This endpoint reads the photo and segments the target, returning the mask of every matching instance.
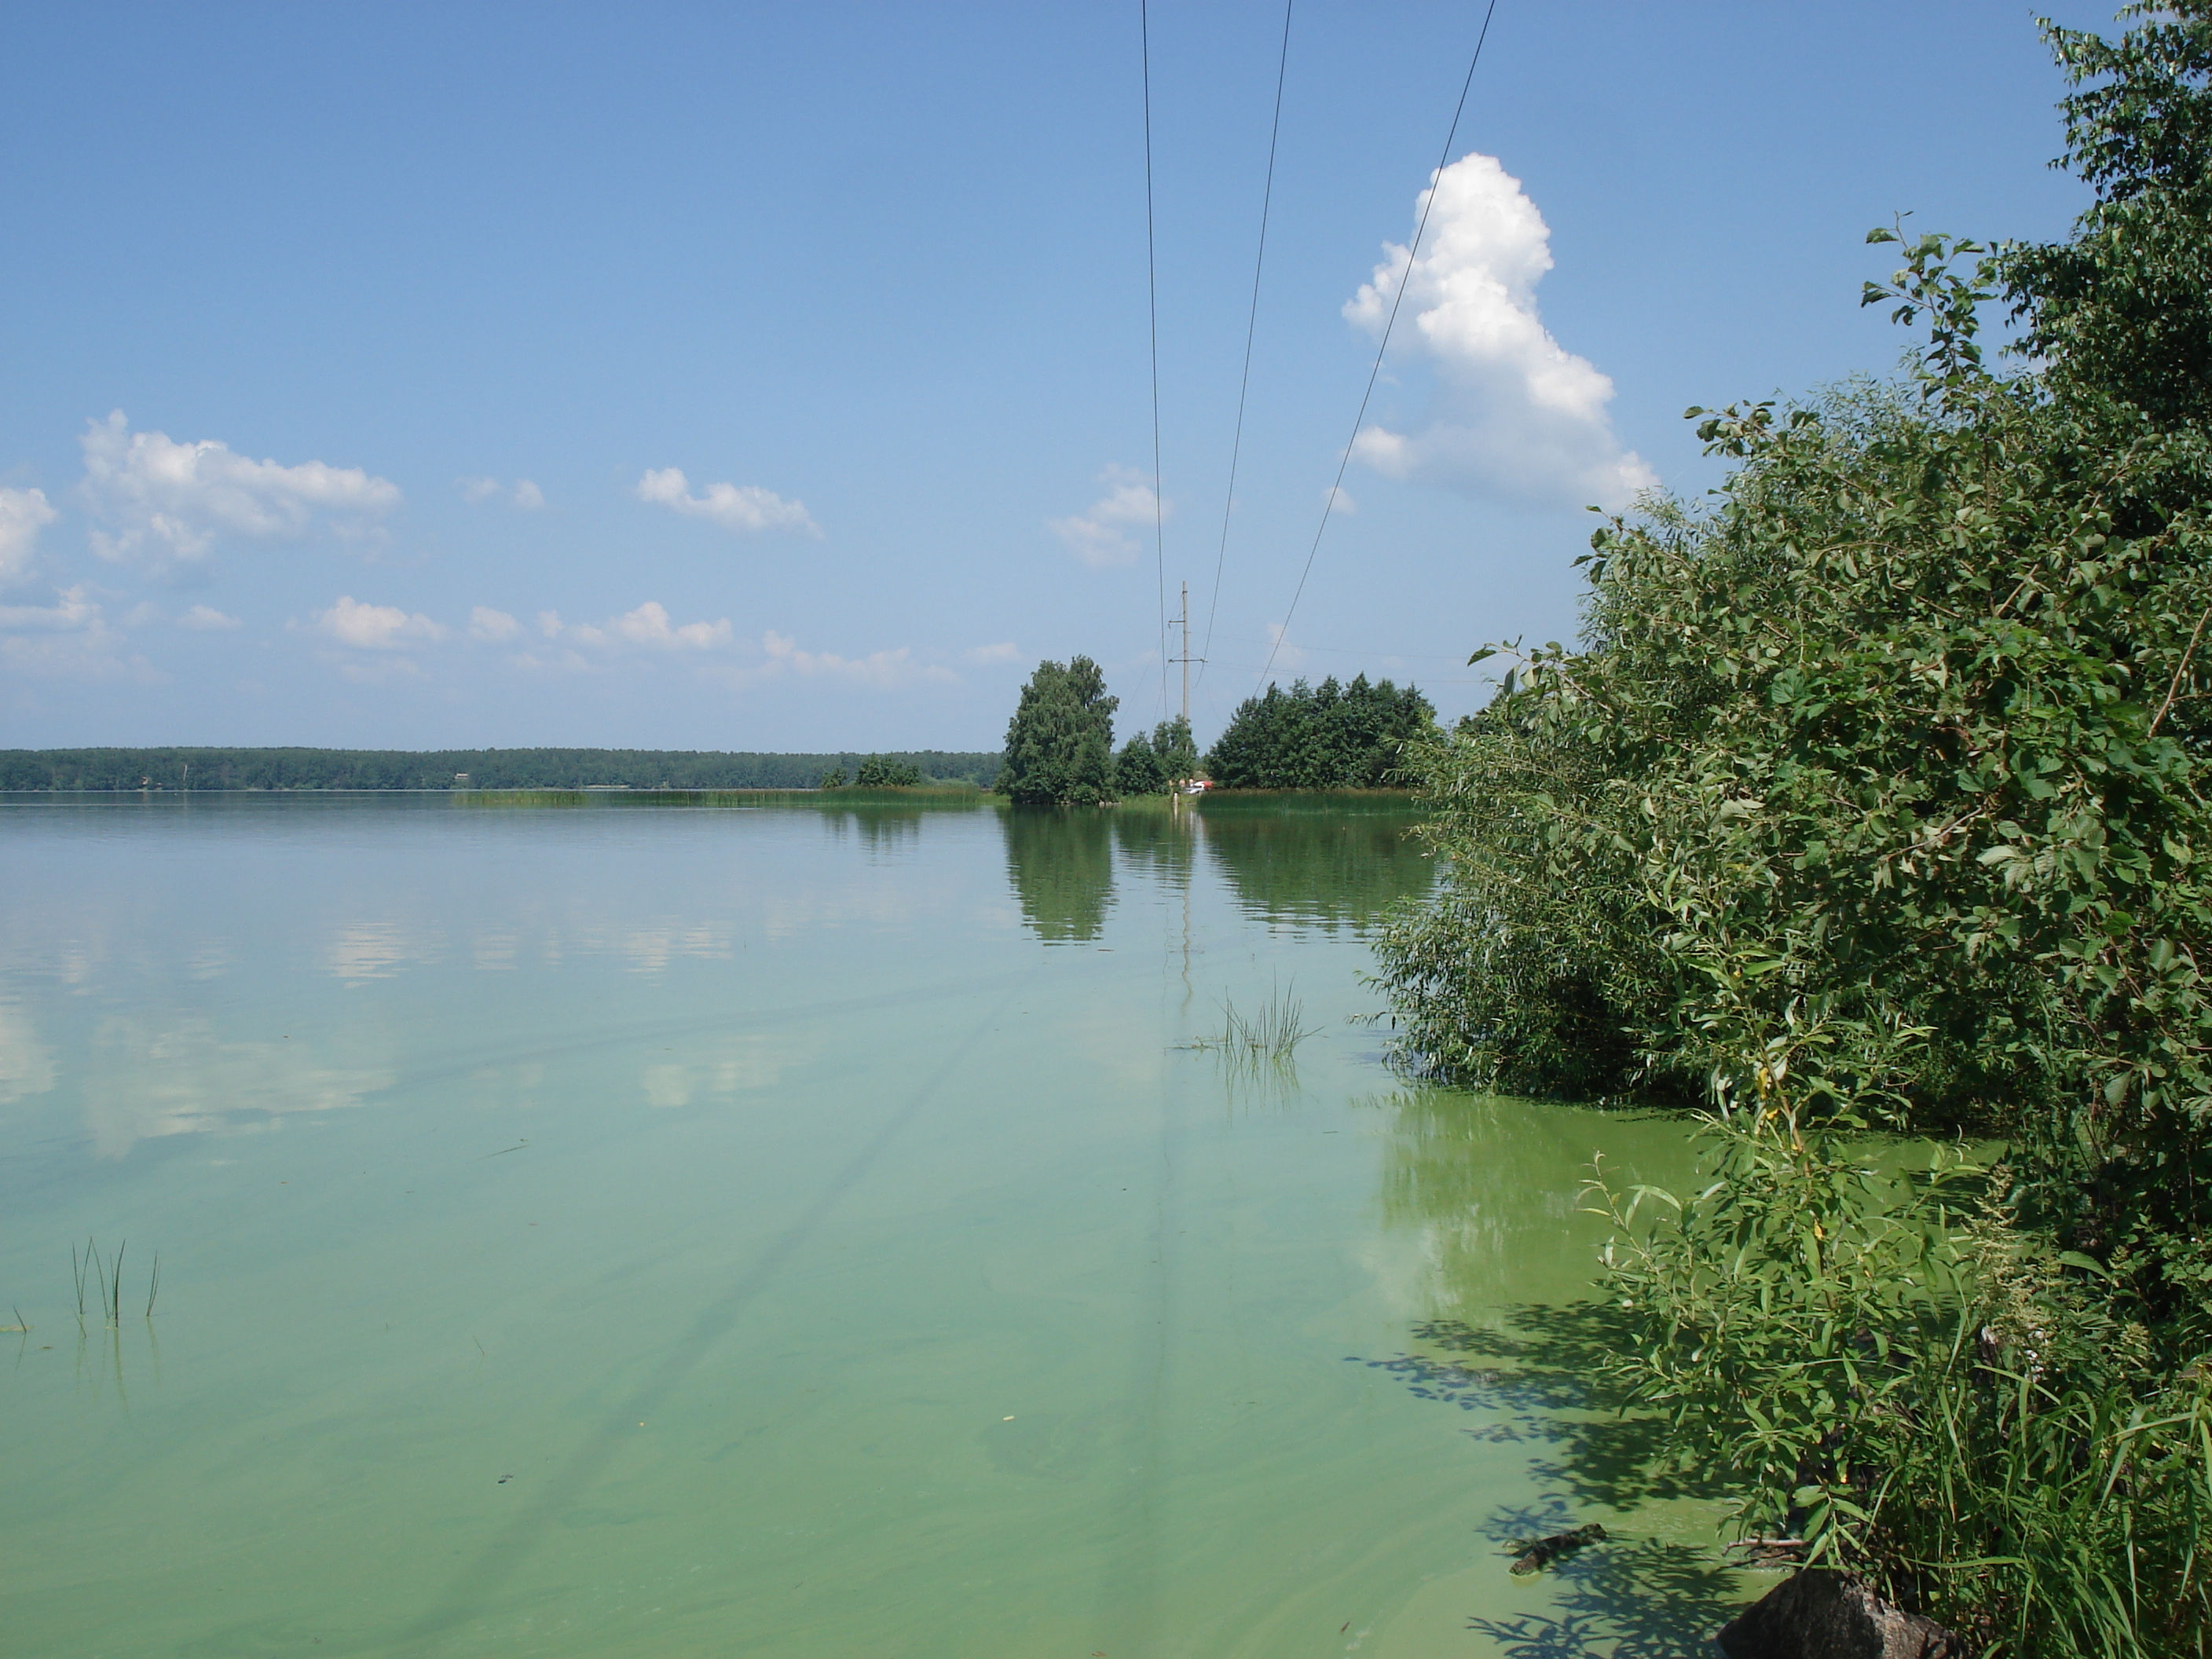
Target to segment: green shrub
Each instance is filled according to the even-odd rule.
[[[1595,1190],[1616,1224],[1607,1279],[1635,1335],[1609,1365],[1633,1402],[1664,1414],[1674,1471],[1734,1489],[1741,1539],[1802,1540],[1795,1559],[1859,1571],[1897,1601],[1961,1631],[1989,1656],[2201,1655],[2212,1626],[2212,1591],[2197,1539],[2212,1526],[2212,1363],[2201,1352],[2177,1369],[2145,1328],[2115,1316],[2098,1264],[2021,1228],[2002,1194],[2005,1177],[1948,1152],[1917,1171],[1884,1167],[1769,1098],[1709,1120],[1709,1185],[1681,1198],[1653,1188]]]
[[[1666,1413],[1669,1456],[1739,1486],[1746,1530],[1861,1571],[2003,1654],[2199,1655],[2212,1622],[2197,1543],[2212,1500],[2212,3],[2183,0],[2113,41],[2048,28],[2076,91],[2066,100],[2069,160],[2099,197],[2064,244],[1990,250],[1934,235],[1904,243],[1904,268],[1866,296],[1926,332],[1905,384],[1850,386],[1796,408],[1757,402],[1691,416],[1735,471],[1704,505],[1653,499],[1592,538],[1583,642],[1524,652],[1486,711],[1414,752],[1444,873],[1437,901],[1400,915],[1380,945],[1409,1060],[1497,1089],[1710,1099],[1715,1168],[1698,1194],[1603,1194],[1620,1226],[1607,1286],[1640,1334],[1619,1363],[1638,1400]],[[1875,1128],[1972,1133],[2004,1145],[2002,1178],[1946,1152],[1915,1176],[1875,1166],[1843,1138]],[[2002,293],[2038,354],[2024,373],[1995,374],[1981,359],[1978,309]]]

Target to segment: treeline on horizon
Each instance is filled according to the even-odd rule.
[[[1003,767],[994,787],[1019,805],[1100,805],[1180,787],[1186,780],[1202,776],[1221,789],[1328,792],[1407,787],[1414,781],[1401,763],[1407,745],[1437,736],[1434,708],[1416,687],[1358,677],[1346,685],[1330,677],[1316,688],[1300,678],[1286,692],[1277,684],[1240,704],[1213,749],[1200,757],[1187,719],[1179,715],[1132,734],[1117,755],[1114,746],[1114,715],[1119,706],[1097,661],[1078,654],[1066,662],[1042,661],[1024,689],[1008,728]]]
[[[996,752],[939,751],[776,753],[562,748],[493,749],[414,751],[284,747],[118,747],[0,750],[0,791],[179,790],[417,790],[615,787],[688,789],[812,788],[828,773],[855,774],[869,761],[912,768],[924,783],[992,785],[1002,762]]]

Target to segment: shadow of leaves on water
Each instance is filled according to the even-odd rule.
[[[1553,1571],[1559,1582],[1553,1610],[1505,1618],[1469,1618],[1466,1628],[1492,1639],[1504,1659],[1670,1659],[1714,1651],[1712,1637],[1741,1606],[1732,1571],[1706,1550],[1649,1539],[1595,1547]]]
[[[1516,1305],[1487,1328],[1449,1318],[1422,1322],[1411,1333],[1426,1351],[1359,1362],[1401,1378],[1411,1394],[1486,1419],[1462,1431],[1486,1443],[1526,1443],[1533,1474],[1550,1490],[1533,1503],[1493,1510],[1481,1529],[1498,1547],[1501,1574],[1522,1542],[1571,1529],[1595,1506],[1620,1515],[1651,1500],[1720,1498],[1722,1492],[1682,1476],[1665,1459],[1657,1422],[1627,1410],[1625,1395],[1606,1375],[1603,1362],[1629,1340],[1619,1310],[1593,1301],[1559,1306]],[[1555,1582],[1552,1607],[1509,1618],[1471,1618],[1467,1627],[1493,1640],[1505,1659],[1656,1659],[1711,1651],[1711,1636],[1740,1609],[1745,1596],[1738,1572],[1715,1548],[1616,1533],[1547,1570]]]
[[[1412,1393],[1491,1414],[1492,1421],[1468,1431],[1487,1442],[1528,1441],[1551,1449],[1533,1467],[1540,1478],[1565,1486],[1577,1503],[1625,1510],[1646,1501],[1687,1498],[1717,1500],[1724,1494],[1708,1485],[1683,1478],[1663,1457],[1658,1422],[1628,1410],[1626,1395],[1605,1373],[1605,1362],[1632,1340],[1620,1310],[1601,1303],[1585,1302],[1559,1306],[1522,1305],[1505,1310],[1497,1327],[1478,1327],[1456,1320],[1427,1320],[1413,1327],[1414,1338],[1454,1358],[1418,1354],[1368,1363],[1403,1374]]]

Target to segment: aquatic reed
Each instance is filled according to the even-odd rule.
[[[128,1240],[122,1241],[111,1258],[101,1251],[94,1237],[88,1237],[82,1254],[72,1243],[72,1264],[79,1324],[82,1329],[86,1319],[88,1291],[91,1294],[93,1308],[109,1327],[119,1326],[123,1289],[123,1270]],[[155,1309],[160,1282],[158,1252],[151,1266],[145,1314],[149,1320]]]
[[[1247,1015],[1225,998],[1223,1002],[1223,1026],[1218,1036],[1199,1038],[1189,1045],[1193,1048],[1221,1052],[1237,1060],[1285,1065],[1293,1061],[1297,1046],[1319,1029],[1304,1027],[1302,1005],[1289,993],[1277,987],[1255,1012]]]

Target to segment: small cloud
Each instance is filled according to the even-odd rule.
[[[1014,643],[1009,641],[972,647],[962,653],[965,660],[981,665],[1020,660],[1021,653]]]
[[[398,486],[358,468],[336,468],[319,460],[289,465],[240,456],[216,440],[179,444],[161,432],[131,432],[122,410],[90,423],[81,440],[86,471],[78,493],[103,526],[90,537],[94,552],[111,561],[134,563],[157,573],[204,560],[218,534],[275,542],[303,538],[319,520],[343,534],[361,535],[404,501]]]
[[[141,655],[124,655],[125,634],[106,622],[98,602],[89,598],[86,586],[81,584],[59,592],[52,605],[0,605],[0,666],[23,677],[88,679],[132,678],[150,684],[161,678]]]
[[[1085,514],[1045,521],[1083,563],[1098,568],[1130,563],[1138,556],[1141,545],[1126,532],[1132,526],[1151,526],[1172,514],[1172,504],[1159,502],[1141,472],[1117,465],[1108,466],[1097,477],[1109,489]]]
[[[1322,493],[1325,510],[1336,516],[1356,516],[1358,511],[1357,503],[1348,492],[1338,486],[1334,486]]]
[[[58,603],[50,606],[26,605],[0,605],[0,630],[77,631],[98,629],[102,626],[100,605],[88,598],[87,586],[80,584],[58,592]]]
[[[35,557],[37,538],[41,529],[59,516],[40,489],[0,488],[0,591],[20,584],[28,577]]]
[[[426,678],[424,671],[413,658],[400,653],[365,657],[343,657],[332,659],[341,678],[356,684],[378,684],[397,680],[414,680]]]
[[[691,496],[686,475],[678,468],[647,471],[634,490],[640,501],[666,507],[683,515],[706,519],[736,534],[750,534],[773,530],[791,530],[818,539],[823,533],[801,501],[785,499],[757,485],[737,486],[726,482],[708,485],[704,496]]]
[[[482,641],[496,642],[511,639],[521,631],[521,623],[511,614],[489,607],[476,606],[471,611],[469,631],[471,636]]]
[[[943,665],[914,662],[909,648],[903,647],[875,652],[860,658],[848,658],[832,653],[817,653],[799,649],[794,638],[769,629],[761,639],[763,660],[757,664],[720,671],[718,675],[736,690],[765,680],[790,677],[836,680],[883,689],[896,689],[921,682],[957,683],[957,676]]]
[[[1347,319],[1379,336],[1403,291],[1406,305],[1392,338],[1394,349],[1433,363],[1437,393],[1428,424],[1410,433],[1370,426],[1353,442],[1352,457],[1387,476],[1437,483],[1473,496],[1536,507],[1589,504],[1619,507],[1658,481],[1651,468],[1618,441],[1607,411],[1614,384],[1586,359],[1569,353],[1551,336],[1539,316],[1534,289],[1553,264],[1547,227],[1534,204],[1495,157],[1472,153],[1437,172],[1415,210],[1428,216],[1427,238],[1416,261],[1405,246],[1385,244],[1386,258],[1343,309]]]
[[[447,629],[422,613],[408,613],[397,607],[358,603],[349,596],[342,596],[333,607],[315,616],[313,625],[318,631],[340,645],[360,650],[393,651],[404,649],[419,642],[432,642],[444,638]]]
[[[584,647],[607,647],[628,644],[668,651],[713,649],[732,643],[732,627],[727,618],[672,625],[667,610],[658,602],[647,601],[631,611],[599,624],[562,624],[556,612],[540,612],[538,628],[548,640],[562,639]]]
[[[239,629],[242,625],[241,620],[204,604],[195,604],[175,618],[177,626],[197,631],[225,631]]]
[[[536,511],[544,508],[545,500],[538,485],[528,479],[516,479],[511,492],[496,477],[459,477],[454,483],[465,501],[472,504],[479,504],[503,496],[518,510]]]
[[[1292,672],[1306,664],[1309,653],[1287,642],[1285,625],[1270,623],[1267,627],[1273,670]]]

